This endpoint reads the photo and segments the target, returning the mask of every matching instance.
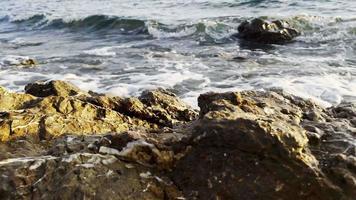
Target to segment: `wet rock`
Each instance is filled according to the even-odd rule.
[[[300,34],[296,29],[291,28],[287,22],[282,20],[278,20],[270,22],[259,18],[256,18],[250,21],[245,21],[240,24],[238,28],[238,33],[234,36],[247,40],[249,40],[260,43],[275,44],[279,44],[291,41]]]
[[[353,121],[354,117],[356,114],[355,105],[350,103],[342,103],[340,105],[326,109],[324,114],[327,114],[327,120],[311,120],[307,119],[302,122],[302,126],[308,129],[314,129],[313,134],[315,138],[319,138],[317,143],[311,142],[309,147],[314,156],[319,160],[319,167],[328,179],[343,189],[344,194],[351,198],[351,197],[356,195],[356,161],[356,147],[355,145],[356,127]]]
[[[37,62],[33,59],[29,58],[31,59],[22,60],[20,63],[20,65],[24,66],[25,67],[33,67],[37,65]]]
[[[35,59],[27,57],[28,56],[10,56],[8,57],[2,61],[3,64],[11,66],[15,66],[25,68],[37,67],[38,63]]]
[[[331,110],[333,116],[339,118],[353,119],[356,118],[356,104],[352,103],[351,103],[344,102],[339,105],[335,107],[330,109],[330,112]]]

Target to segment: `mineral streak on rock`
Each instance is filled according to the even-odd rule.
[[[355,141],[356,109],[354,104],[346,103],[330,108],[322,108],[310,101],[287,94],[280,90],[215,93],[202,94],[197,101],[201,110],[199,114],[170,92],[160,89],[145,92],[138,98],[112,97],[92,92],[85,92],[68,83],[60,81],[30,83],[26,88],[26,94],[14,93],[0,87],[0,199],[205,199],[309,199],[313,200],[352,199],[356,196],[356,159]]]

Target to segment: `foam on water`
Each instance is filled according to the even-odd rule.
[[[25,38],[16,38],[7,42],[10,44],[12,44],[18,46],[35,46],[40,45],[43,43],[39,41],[30,41]]]
[[[100,48],[97,48],[89,50],[84,51],[84,54],[88,55],[101,56],[115,56],[116,54],[115,52],[111,51],[112,47],[104,47]]]
[[[177,38],[184,37],[192,35],[196,32],[197,32],[197,28],[195,26],[189,27],[185,27],[181,30],[176,31],[176,30],[170,32],[160,30],[159,28],[152,24],[149,24],[148,29],[148,31],[153,37],[158,38]]]
[[[14,65],[21,66],[21,63],[29,59],[31,57],[25,56],[12,55],[8,55],[2,58],[0,58],[0,67],[9,66],[13,65],[14,67]]]

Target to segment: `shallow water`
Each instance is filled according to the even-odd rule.
[[[196,105],[196,97],[201,93],[209,91],[222,91],[269,88],[274,87],[282,88],[289,92],[303,97],[312,98],[326,106],[339,103],[343,100],[356,101],[356,2],[352,0],[319,1],[253,0],[236,1],[228,0],[147,0],[143,1],[131,0],[20,0],[1,0],[0,5],[0,85],[19,91],[29,82],[46,79],[57,79],[68,80],[84,89],[124,96],[138,94],[143,90],[159,87],[170,88],[192,105]],[[292,43],[283,45],[256,45],[231,38],[240,22],[246,19],[261,16],[270,19],[285,19],[304,33]],[[25,57],[35,58],[40,63],[37,68],[19,68],[15,64]],[[234,59],[239,56],[245,59]]]

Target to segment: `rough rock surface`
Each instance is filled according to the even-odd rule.
[[[32,85],[36,95],[11,93],[0,87],[0,135],[2,139],[0,146],[0,199],[257,199],[309,199],[313,200],[352,199],[356,196],[356,151],[355,146],[356,108],[354,104],[346,103],[330,108],[322,108],[310,101],[286,94],[282,91],[274,90],[263,92],[250,91],[221,93],[209,93],[201,95],[198,100],[200,111],[198,119],[194,110],[187,106],[173,94],[161,89],[145,92],[138,98],[109,97],[91,92],[86,93],[76,89],[76,94],[69,92],[76,86],[61,87],[67,84],[65,82],[38,84],[44,91],[53,91],[42,96],[36,84]]]
[[[80,93],[81,91],[80,89],[73,85],[67,82],[56,80],[58,81],[40,81],[28,84],[25,88],[25,92],[32,95],[37,97],[58,96],[66,97],[70,96],[74,96]]]
[[[38,140],[45,140],[65,134],[76,134],[80,135],[97,134],[102,134],[114,132],[121,132],[136,129],[156,129],[163,126],[172,127],[176,124],[193,120],[197,117],[197,113],[192,109],[167,91],[161,89],[144,93],[141,99],[133,98],[129,98],[125,99],[117,97],[111,97],[95,94],[91,95],[80,90],[71,84],[60,81],[49,81],[51,82],[35,83],[30,84],[25,87],[26,94],[14,94],[0,87],[0,109],[1,113],[0,130],[0,137],[1,141],[5,141],[18,138],[29,135],[34,136]]]
[[[237,37],[248,40],[260,43],[275,44],[279,44],[291,41],[291,40],[301,34],[297,30],[290,27],[286,21],[280,20],[269,22],[259,18],[256,18],[250,21],[245,21],[240,24],[238,28],[238,34],[234,35]]]
[[[309,101],[290,96],[279,91],[259,92],[248,91],[242,92],[218,94],[212,93],[201,95],[199,99],[200,113],[200,119],[191,139],[191,148],[188,154],[177,162],[173,177],[179,188],[181,188],[188,199],[351,199],[356,194],[355,169],[355,140],[352,131],[333,123],[339,119],[329,115],[326,111]],[[323,117],[329,118],[330,123],[338,127],[347,137],[342,137],[349,145],[341,145],[332,139],[324,141],[316,146],[310,140],[304,126],[311,119],[318,121],[323,121]],[[333,147],[342,151],[349,150],[347,155],[338,156],[339,160],[335,162],[331,154],[338,153],[331,149],[328,153],[329,157],[316,149]],[[354,115],[356,111],[349,111],[347,116]],[[323,167],[325,162],[334,163]],[[330,132],[331,136],[338,132]],[[315,115],[321,118],[309,117]],[[333,172],[338,174],[330,174],[329,170]]]

